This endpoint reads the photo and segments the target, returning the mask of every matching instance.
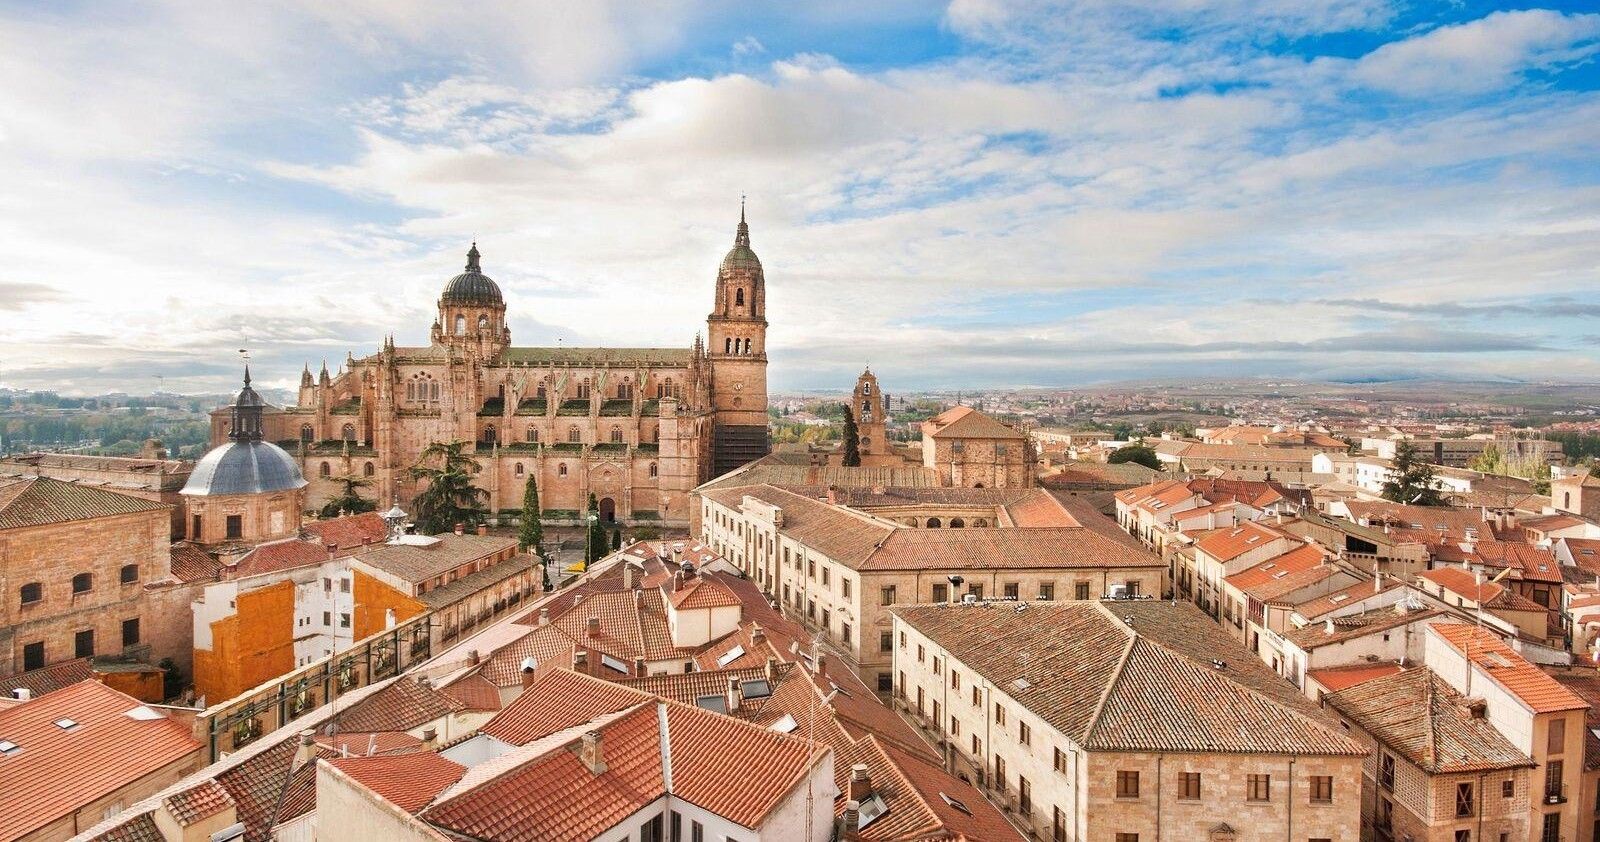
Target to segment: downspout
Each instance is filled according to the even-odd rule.
[[[1156,842],[1160,842],[1162,835],[1162,775],[1164,754],[1158,752],[1157,757],[1156,800],[1157,804],[1156,819]]]
[[[1293,827],[1293,804],[1295,799],[1294,790],[1294,769],[1296,758],[1291,756],[1288,762],[1288,774],[1287,819],[1286,842],[1291,842],[1295,839]]]

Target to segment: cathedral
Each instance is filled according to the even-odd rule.
[[[688,522],[688,492],[696,486],[768,453],[764,275],[742,209],[734,244],[719,266],[706,334],[687,348],[600,348],[513,346],[501,288],[484,272],[476,242],[468,252],[464,271],[444,284],[427,347],[404,347],[387,338],[375,355],[348,359],[336,374],[303,372],[296,405],[263,411],[264,436],[295,457],[307,481],[306,506],[314,508],[338,492],[340,478],[355,477],[368,482],[362,494],[386,505],[395,498],[404,506],[423,486],[407,474],[432,442],[464,442],[481,469],[476,483],[487,492],[491,516],[519,511],[527,482],[536,477],[546,520],[578,518],[592,492],[606,522],[681,526]],[[232,419],[225,411],[213,414],[213,443],[227,442]]]

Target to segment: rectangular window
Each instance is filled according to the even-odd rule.
[[[1139,842],[1139,833],[1119,832],[1115,834],[1115,842]]]
[[[1555,719],[1550,721],[1547,727],[1547,753],[1551,755],[1558,755],[1563,754],[1565,738],[1565,721],[1561,719]]]
[[[350,613],[340,613],[340,628],[350,628]]]
[[[994,720],[995,724],[1003,726],[1005,723],[1005,711],[1001,704],[997,703],[994,706]]]
[[[960,684],[960,674],[953,667],[950,672],[950,685],[952,689],[959,690]]]
[[[899,636],[899,644],[902,649],[907,648],[907,637],[905,632],[901,632]]]
[[[322,618],[324,627],[331,626],[331,612],[325,611],[324,610]]]
[[[1038,595],[1039,600],[1047,601],[1055,599],[1055,590],[1054,583],[1047,582],[1039,584]]]
[[[640,825],[640,842],[663,842],[663,819],[662,815],[657,815]]]
[[[880,652],[890,652],[893,648],[893,636],[892,632],[885,631],[880,633],[880,637],[879,646]]]
[[[841,586],[841,591],[843,598],[848,599],[852,598],[852,585],[850,580],[846,578],[841,578],[840,582]]]
[[[925,658],[925,647],[920,643],[917,648],[917,659],[918,663],[922,663]]]
[[[120,570],[120,582],[123,584],[130,584],[138,582],[139,578],[139,568],[137,564],[131,564],[127,565],[123,565]]]
[[[1560,823],[1560,812],[1544,814],[1542,822],[1541,842],[1561,842]]]
[[[882,605],[891,605],[895,604],[896,594],[896,587],[891,585],[880,588],[880,599]]]
[[[1253,802],[1271,802],[1271,789],[1270,791],[1271,774],[1249,774],[1247,781],[1247,800]]]
[[[952,715],[950,719],[949,733],[953,736],[959,736],[959,720],[956,716]]]
[[[1023,721],[1019,721],[1019,742],[1023,745],[1031,745],[1031,729],[1027,722]]]
[[[830,569],[825,566],[822,569],[821,582],[824,587],[830,586]]]
[[[1549,760],[1546,764],[1546,775],[1545,792],[1546,800],[1550,801],[1562,798],[1564,794],[1563,789],[1563,781],[1564,765],[1562,760]]]
[[[948,602],[948,585],[941,583],[937,583],[932,586],[932,601],[935,603],[943,603]]]
[[[1075,584],[1075,599],[1080,600],[1088,600],[1090,597],[1090,583],[1086,581],[1080,581]]]
[[[1006,786],[1006,766],[1004,758],[997,754],[994,756],[993,767],[994,776],[993,783],[996,789],[1003,792]]]
[[[1379,785],[1386,790],[1393,791],[1394,787],[1395,771],[1395,762],[1393,757],[1387,754],[1380,754],[1379,775]]]
[[[340,583],[340,589],[342,593],[349,593],[351,589],[351,580],[346,578],[341,578]]]
[[[1032,812],[1031,791],[1031,784],[1025,776],[1019,775],[1018,781],[1019,803],[1019,808],[1024,817],[1031,817]]]
[[[1180,798],[1192,800],[1197,800],[1201,798],[1201,773],[1195,772],[1183,772],[1181,778]]]
[[[1052,831],[1051,842],[1065,842],[1066,838],[1066,818],[1064,812],[1058,807],[1053,807]]]
[[[124,647],[135,646],[140,642],[140,618],[133,618],[122,621],[122,644]]]
[[[852,626],[848,623],[841,623],[841,639],[843,643],[848,645],[852,643]]]
[[[1505,798],[1511,798],[1515,797],[1515,784],[1514,780],[1507,780],[1502,783],[1502,796]],[[1600,793],[1597,793],[1597,812],[1600,812]]]
[[[670,821],[670,842],[682,842],[682,815],[676,811],[672,811]]]
[[[1333,800],[1333,776],[1321,775],[1312,775],[1311,780],[1311,788],[1310,799],[1312,803],[1323,804],[1331,804]]]
[[[982,750],[982,744],[980,738],[975,734],[971,736],[972,754],[976,757],[981,756]]]
[[[1013,582],[1008,582],[1003,585],[1003,594],[1006,599],[1015,600],[1019,598],[1019,593],[1020,587],[1019,583]]]
[[[968,594],[979,600],[983,599],[984,592],[983,585],[979,583],[975,583],[968,586]]]
[[[981,691],[979,685],[975,684],[971,687],[972,699],[972,705],[976,707],[981,707],[982,705]]]
[[[43,641],[37,641],[23,645],[23,671],[39,669],[45,666],[45,645]]]
[[[1053,768],[1057,773],[1066,774],[1068,762],[1066,753],[1058,748],[1053,748]]]
[[[80,658],[92,657],[95,653],[94,636],[94,631],[91,629],[76,632],[74,644],[75,650],[75,657]]]
[[[878,692],[885,693],[893,692],[893,677],[891,673],[887,672],[877,672],[876,683]]]
[[[691,827],[690,842],[705,842],[704,837],[704,827],[699,821],[691,821]]]
[[[238,539],[242,538],[242,515],[226,515],[226,537],[229,539]]]
[[[1138,798],[1140,793],[1140,773],[1136,770],[1119,770],[1116,774],[1116,798]]]

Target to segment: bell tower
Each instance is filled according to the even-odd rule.
[[[851,408],[856,420],[859,439],[858,446],[863,466],[871,466],[879,462],[878,457],[891,453],[887,435],[887,409],[885,399],[881,392],[876,376],[867,368],[859,377],[852,397]]]
[[[733,248],[724,256],[718,271],[713,312],[708,317],[707,355],[710,363],[713,419],[713,476],[718,476],[770,453],[768,433],[765,337],[765,285],[762,265],[751,248],[743,201]]]

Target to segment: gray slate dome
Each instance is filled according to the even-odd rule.
[[[193,496],[211,496],[281,492],[303,488],[308,484],[293,457],[275,444],[258,440],[245,440],[226,443],[211,450],[198,462],[180,493]]]
[[[464,272],[452,278],[445,287],[440,299],[441,304],[487,305],[503,306],[504,302],[501,290],[495,282],[481,271],[480,255],[474,242],[468,253],[468,260]]]

